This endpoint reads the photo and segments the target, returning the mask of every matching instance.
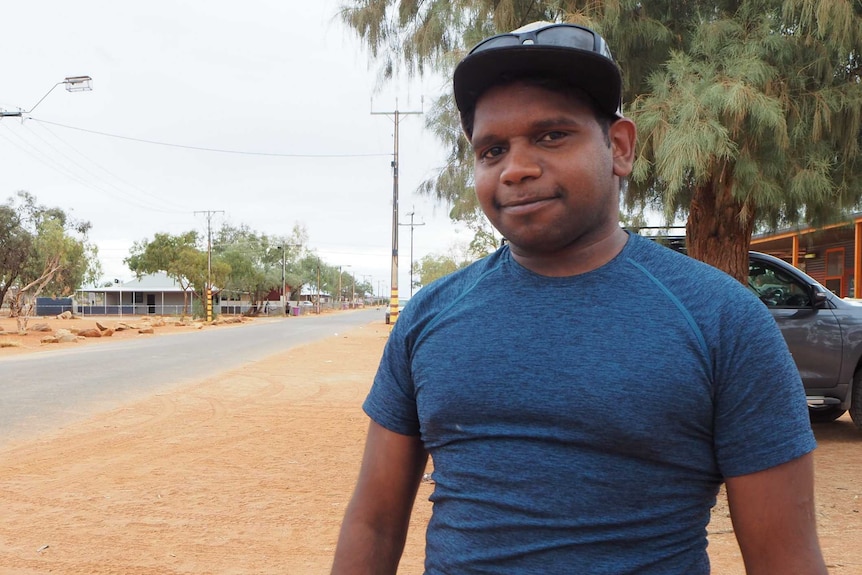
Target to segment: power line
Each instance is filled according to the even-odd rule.
[[[8,126],[4,126],[10,135],[14,136],[19,142],[17,143],[10,138],[0,133],[0,137],[19,149],[40,163],[85,187],[111,198],[116,198],[117,194],[123,195],[126,202],[138,208],[156,212],[171,214],[182,213],[178,210],[161,209],[146,203],[142,200],[121,190],[108,182],[102,181],[114,189],[115,193],[87,180],[73,170],[69,165],[65,165],[20,134],[13,132]],[[73,166],[88,173],[88,170],[61,152],[34,132],[28,132],[51,148]],[[91,177],[95,175],[90,172]]]
[[[155,145],[200,151],[241,155],[273,157],[298,158],[343,158],[366,157],[379,157],[391,155],[386,153],[352,154],[292,154],[269,152],[257,152],[185,145],[139,138],[109,133],[52,122],[29,117],[27,119],[68,129],[75,130],[97,135],[131,141]]]
[[[86,155],[68,142],[61,138],[49,128],[46,126],[39,126],[54,138],[82,158],[109,176],[115,179],[121,183],[145,195],[150,199],[155,198],[159,200],[162,204],[172,204],[178,211],[187,212],[189,209],[176,202],[157,195],[123,179]],[[120,193],[124,193],[120,187],[81,166],[86,172],[91,174],[96,178],[117,189]],[[68,157],[59,150],[44,139],[40,137],[45,143],[53,148],[64,157]],[[29,131],[39,137],[33,130]]]

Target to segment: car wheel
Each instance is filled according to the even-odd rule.
[[[809,411],[810,421],[813,423],[826,423],[834,421],[843,415],[847,411],[840,408],[840,406],[835,405],[833,406],[809,407]]]
[[[850,412],[851,418],[858,430],[862,431],[862,370],[856,372],[853,383]]]

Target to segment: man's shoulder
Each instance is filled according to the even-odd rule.
[[[695,276],[701,278],[707,278],[714,281],[726,281],[735,282],[734,278],[725,272],[711,265],[695,259],[674,249],[667,247],[652,239],[643,237],[632,233],[632,248],[626,252],[629,259],[644,266],[648,269],[653,268],[660,272],[683,276]]]
[[[453,292],[460,292],[472,285],[486,275],[497,269],[506,256],[508,249],[504,247],[499,250],[447,275],[437,279],[421,289],[413,298],[419,302],[437,297],[442,294],[447,296]]]
[[[713,266],[676,251],[644,237],[633,236],[635,241],[626,254],[629,263],[637,267],[664,291],[670,294],[687,308],[700,309],[705,313],[711,313],[720,308],[723,309],[730,302],[744,313],[758,313],[763,305],[745,285],[727,273]]]
[[[504,247],[491,254],[472,263],[467,266],[435,280],[416,292],[400,316],[399,323],[403,320],[415,327],[421,326],[442,311],[457,305],[463,295],[469,293],[476,284],[480,282],[489,274],[493,274],[505,260],[508,248]]]

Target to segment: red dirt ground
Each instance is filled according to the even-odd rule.
[[[381,321],[191,385],[185,385],[113,411],[102,413],[46,436],[10,441],[0,437],[0,573],[6,575],[62,574],[66,575],[267,574],[328,574],[340,522],[356,478],[367,422],[361,408],[389,330]],[[831,574],[862,575],[862,437],[846,416],[833,424],[817,426],[817,512],[821,541]],[[744,573],[723,496],[714,510],[709,537],[713,574],[740,575]],[[421,484],[400,573],[422,573],[424,527],[430,515],[431,484]],[[46,352],[74,345],[110,345],[111,337],[68,344],[38,344],[38,336],[0,336],[24,341],[22,347],[0,348],[0,386],[12,383],[2,381],[2,358],[13,354]],[[191,328],[156,328],[156,336]],[[151,337],[124,331],[119,338]],[[4,317],[0,326],[12,327]]]

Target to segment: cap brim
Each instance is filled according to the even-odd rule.
[[[600,110],[611,116],[622,117],[620,108],[621,98],[621,74],[615,63],[600,54],[571,48],[532,45],[491,49],[467,56],[456,67],[453,77],[454,97],[461,113],[474,109],[478,99],[487,89],[510,78],[529,76],[559,78],[583,90],[592,97]]]

